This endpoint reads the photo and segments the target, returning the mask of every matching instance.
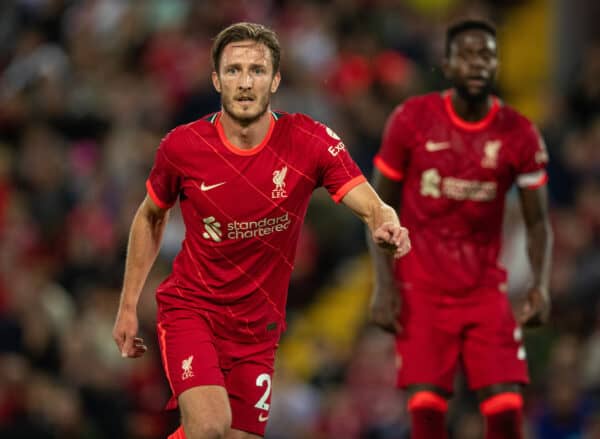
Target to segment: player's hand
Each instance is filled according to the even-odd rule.
[[[520,322],[523,326],[530,327],[536,327],[545,324],[548,320],[551,306],[549,294],[547,290],[539,287],[533,287],[528,291],[526,300],[522,307],[520,315]]]
[[[403,256],[409,252],[411,247],[408,231],[406,228],[398,224],[390,222],[382,223],[377,229],[374,230],[372,235],[374,241],[377,245],[393,254],[394,258],[398,258]]]
[[[398,316],[401,305],[398,290],[395,285],[382,286],[376,285],[371,297],[371,301],[369,307],[370,321],[387,332],[395,334],[399,333],[401,329],[398,320]]]
[[[143,338],[137,337],[138,327],[138,318],[135,310],[127,310],[120,308],[118,312],[113,331],[113,337],[123,358],[137,358],[141,356],[147,351],[147,347],[144,343]]]

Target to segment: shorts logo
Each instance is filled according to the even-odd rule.
[[[208,217],[203,219],[205,231],[202,235],[205,239],[211,239],[216,242],[221,242],[222,231],[221,230],[221,224],[216,220],[214,216]]]
[[[266,422],[268,420],[269,416],[262,413],[260,413],[258,417],[258,421],[261,422]]]
[[[286,185],[285,180],[288,168],[285,166],[278,170],[273,171],[273,178],[272,180],[275,186],[272,192],[272,199],[286,198],[287,194],[285,188]]]
[[[516,327],[513,332],[513,337],[515,341],[516,342],[520,342],[522,339],[522,331],[520,327]]]
[[[522,340],[523,336],[523,335],[522,331],[520,327],[515,327],[514,331],[513,332],[513,337],[514,341],[520,344]],[[525,360],[526,358],[526,351],[524,346],[520,345],[517,351],[517,358],[520,360]]]
[[[499,151],[501,147],[501,141],[497,140],[489,141],[485,143],[484,150],[484,157],[481,162],[481,166],[485,168],[495,168],[497,167]]]
[[[194,374],[192,368],[192,363],[194,356],[192,355],[185,359],[183,360],[181,366],[183,370],[182,376],[182,380],[185,380],[194,376]]]

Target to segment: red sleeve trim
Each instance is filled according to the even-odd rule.
[[[348,192],[355,187],[362,183],[367,181],[364,175],[359,175],[346,183],[340,188],[338,190],[331,198],[338,204]]]
[[[404,179],[404,175],[401,171],[397,171],[386,163],[381,157],[382,156],[376,155],[373,161],[376,168],[386,177],[392,180],[397,181],[401,181]]]
[[[154,202],[157,206],[163,209],[167,209],[171,208],[174,204],[168,204],[164,202],[158,197],[153,188],[149,179],[146,182],[146,188],[148,193],[150,197]]]

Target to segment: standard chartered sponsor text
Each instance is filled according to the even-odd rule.
[[[289,219],[289,215],[287,212],[279,217],[268,217],[255,221],[234,221],[227,224],[227,239],[246,239],[266,236],[276,232],[281,232],[287,230],[292,221]]]

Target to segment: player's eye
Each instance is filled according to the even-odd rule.
[[[482,55],[485,61],[489,61],[488,62],[494,59],[496,55],[492,52],[488,51]]]
[[[254,73],[257,74],[264,74],[266,71],[267,70],[263,67],[255,67],[253,70]]]

